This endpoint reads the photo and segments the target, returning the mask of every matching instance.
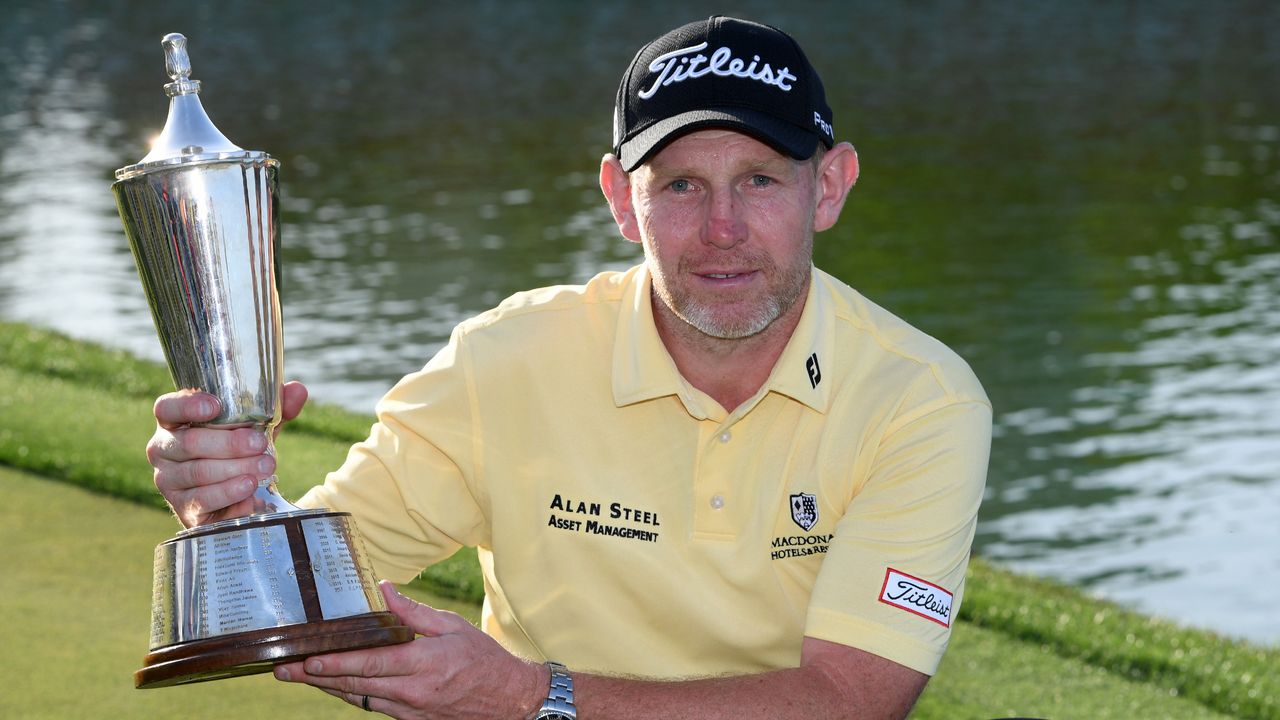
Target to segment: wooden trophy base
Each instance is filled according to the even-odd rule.
[[[274,665],[297,661],[311,656],[408,642],[415,637],[414,630],[402,625],[397,617],[389,612],[374,612],[355,616],[252,631],[181,643],[157,649],[144,658],[144,667],[134,674],[136,689],[148,689],[215,680],[270,671]]]

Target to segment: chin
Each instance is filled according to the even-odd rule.
[[[715,338],[730,340],[747,338],[763,332],[779,315],[778,308],[771,306],[759,309],[753,313],[739,315],[735,317],[725,317],[725,313],[717,313],[707,308],[699,307],[691,308],[689,312],[679,314],[687,323],[704,334]]]

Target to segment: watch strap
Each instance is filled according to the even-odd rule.
[[[550,687],[547,698],[535,716],[536,720],[576,720],[577,716],[574,700],[573,681],[566,666],[554,661],[547,661],[546,665],[550,671]]]

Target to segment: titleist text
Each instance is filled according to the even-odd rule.
[[[932,583],[908,575],[888,567],[880,597],[880,601],[907,611],[937,623],[950,628],[952,607],[954,597],[952,593]]]
[[[786,67],[776,70],[767,62],[762,64],[759,55],[753,55],[750,62],[734,56],[730,48],[722,46],[708,57],[700,52],[709,46],[704,42],[697,45],[663,54],[651,62],[648,69],[658,75],[651,86],[638,92],[640,99],[648,99],[654,96],[660,88],[692,78],[698,78],[711,74],[724,77],[736,77],[759,81],[787,92],[793,87],[789,82],[799,79]]]
[[[927,587],[909,581],[901,580],[897,582],[898,593],[886,592],[885,599],[901,604],[909,604],[936,614],[942,618],[949,618],[950,612],[950,604],[937,596]]]

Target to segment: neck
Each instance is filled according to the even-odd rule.
[[[651,295],[654,319],[660,337],[682,376],[692,385],[711,397],[730,413],[757,393],[767,380],[798,324],[805,302],[806,293],[790,308],[759,333],[745,338],[727,339],[710,336],[698,330],[680,318],[658,297]]]

